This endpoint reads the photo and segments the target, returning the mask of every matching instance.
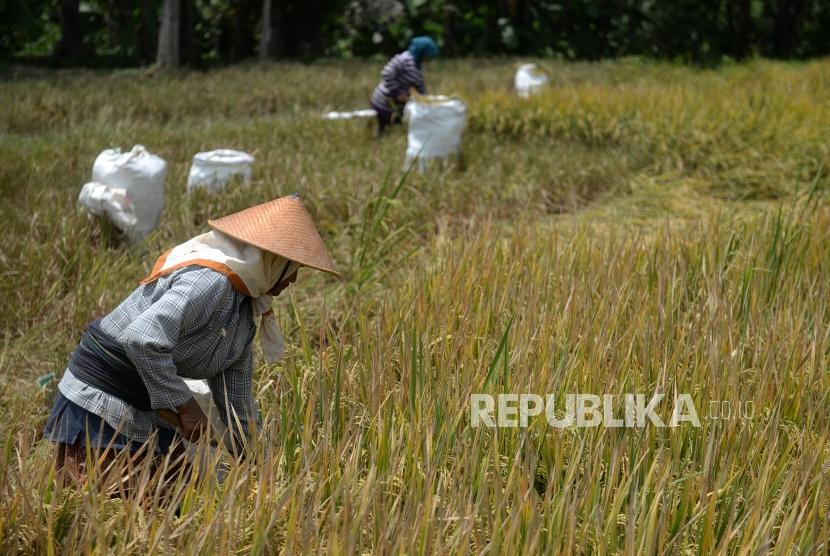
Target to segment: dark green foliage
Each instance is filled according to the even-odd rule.
[[[12,55],[20,51],[24,45],[35,42],[48,33],[46,17],[44,15],[49,2],[34,0],[0,0],[0,59],[7,59]]]
[[[446,56],[494,54],[517,54],[593,60],[632,55],[656,57],[709,65],[756,55],[778,58],[802,58],[830,53],[830,4],[824,0],[493,0],[482,2],[467,0],[271,0],[271,21],[263,22],[263,0],[181,0],[181,55],[184,63],[191,66],[231,62],[255,57],[265,23],[272,29],[269,57],[311,59],[321,56],[387,56],[403,49],[412,35],[434,35]],[[56,65],[123,66],[147,65],[155,61],[161,1],[104,0],[5,0],[0,3],[0,60],[48,61]]]

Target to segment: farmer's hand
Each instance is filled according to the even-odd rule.
[[[399,104],[406,104],[406,103],[409,99],[409,95],[405,92],[400,92],[395,98],[396,102]]]
[[[191,398],[189,401],[182,405],[177,407],[177,410],[182,427],[182,433],[184,437],[192,442],[196,442],[201,436],[207,433],[209,425],[209,420],[199,405],[195,398]]]

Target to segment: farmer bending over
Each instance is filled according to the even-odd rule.
[[[423,61],[438,56],[439,50],[433,39],[423,36],[412,38],[408,50],[396,55],[386,64],[381,73],[382,80],[374,90],[371,99],[371,106],[377,112],[378,124],[378,136],[383,135],[386,129],[393,121],[400,123],[404,107],[410,96],[410,89],[414,88],[421,94],[427,94],[421,68]]]
[[[299,267],[306,266],[337,275],[333,263],[309,215],[297,195],[277,199],[210,222],[212,231],[191,239],[160,256],[148,277],[114,311],[89,325],[70,360],[45,429],[45,437],[57,444],[57,467],[65,479],[84,480],[87,438],[100,464],[113,461],[116,452],[129,451],[135,462],[153,448],[156,456],[167,453],[179,434],[194,442],[208,430],[208,419],[181,378],[206,379],[221,417],[233,435],[246,434],[259,417],[252,391],[252,343],[256,332],[255,317],[261,317],[260,342],[269,362],[282,356],[282,337],[271,309],[271,300],[296,280]]]

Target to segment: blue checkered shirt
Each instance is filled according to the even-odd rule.
[[[203,267],[189,266],[141,286],[101,321],[103,331],[122,344],[148,390],[152,408],[174,409],[188,401],[193,395],[182,379],[206,379],[223,421],[230,426],[239,419],[246,434],[248,421],[259,419],[252,391],[252,344],[256,330],[250,298],[234,290],[227,276]],[[167,426],[151,411],[142,411],[111,395],[89,386],[67,371],[58,387],[68,399],[102,418],[111,426],[137,441],[145,441],[160,426]]]

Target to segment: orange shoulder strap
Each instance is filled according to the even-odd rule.
[[[228,277],[233,288],[240,293],[250,297],[250,293],[241,278],[229,267],[222,263],[205,259],[194,259],[181,262],[168,268],[163,268],[167,257],[172,249],[164,253],[158,258],[149,275],[138,283],[143,284],[151,283],[160,277],[165,276],[178,269],[193,265],[208,268]]]

